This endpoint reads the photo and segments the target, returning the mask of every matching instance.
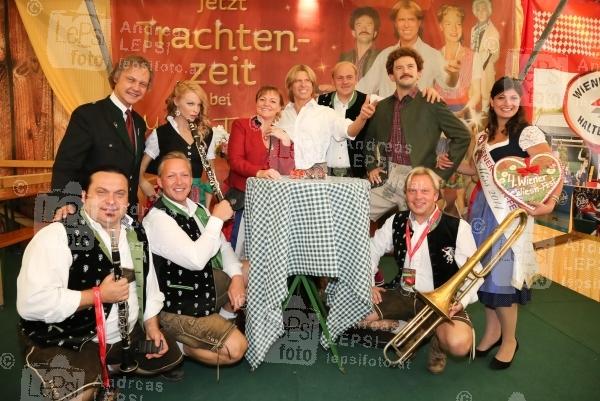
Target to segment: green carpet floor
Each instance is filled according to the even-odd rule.
[[[492,356],[469,363],[465,360],[449,360],[445,373],[436,377],[426,370],[426,349],[421,350],[411,364],[403,369],[381,366],[383,361],[381,350],[352,344],[351,338],[344,337],[340,349],[346,370],[345,374],[340,373],[329,354],[319,347],[315,362],[309,365],[291,364],[279,349],[272,350],[272,362],[266,362],[253,372],[245,361],[233,367],[221,368],[221,382],[216,382],[216,370],[190,361],[185,361],[185,379],[175,384],[162,379],[117,378],[116,385],[123,391],[120,400],[137,401],[168,400],[303,400],[391,400],[510,401],[584,400],[595,401],[600,399],[600,304],[551,282],[550,288],[535,290],[530,304],[520,309],[518,333],[520,347],[512,367],[504,371],[492,371],[487,366]],[[17,338],[17,317],[15,307],[15,284],[20,257],[13,248],[7,255],[3,269],[6,305],[0,312],[0,400],[41,400],[31,384],[28,371],[22,371],[23,361]],[[468,307],[477,331],[483,329],[483,309],[478,303]],[[293,359],[296,354],[287,354]]]

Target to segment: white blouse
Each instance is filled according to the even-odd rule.
[[[160,155],[160,151],[159,144],[157,136],[157,132],[155,128],[147,138],[145,144],[145,148],[144,152],[154,160]],[[211,142],[207,151],[207,158],[211,160],[215,159],[215,136],[213,131],[213,136]],[[179,134],[178,126],[176,120],[171,116],[167,116],[167,120],[171,125],[175,131]],[[196,146],[192,144],[187,147],[191,148]]]

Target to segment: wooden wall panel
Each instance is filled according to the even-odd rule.
[[[66,128],[68,124],[70,116],[54,94],[53,96],[53,149],[52,153],[50,157],[54,160],[59,145],[63,138],[65,133]]]
[[[587,235],[574,232],[565,237],[561,232],[536,224],[534,231],[534,242],[545,241],[545,246],[536,250],[537,259],[540,268],[539,273],[557,283],[592,299],[600,302],[600,272],[598,258],[600,254],[600,240]]]
[[[11,1],[9,5],[9,32],[12,63],[14,117],[15,127],[15,158],[29,160],[46,160],[54,158],[53,143],[52,92],[31,46],[26,32],[21,20],[15,3]],[[25,169],[20,169],[19,173],[30,173]]]
[[[5,19],[5,14],[8,0],[0,0],[0,115],[3,118],[0,118],[0,159],[12,159],[12,138],[11,111],[9,85],[9,67],[6,52],[6,44],[7,42],[5,32],[8,32],[7,22]],[[12,169],[0,169],[0,175],[11,175]]]

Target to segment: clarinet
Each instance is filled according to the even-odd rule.
[[[129,333],[129,308],[128,301],[120,301],[118,304],[118,324],[122,347],[122,356],[120,368],[121,372],[128,373],[133,371],[138,368],[138,364],[133,357],[131,347],[131,343]],[[115,280],[119,280],[122,276],[123,272],[121,267],[120,256],[115,230],[113,229],[110,234],[112,263]]]
[[[188,120],[189,128],[194,140],[203,168],[207,175],[209,182],[214,194],[219,202],[225,199],[221,190],[219,183],[213,170],[208,160],[205,146],[203,142],[203,135],[199,133],[198,125],[194,121]],[[204,132],[206,129],[201,130]]]

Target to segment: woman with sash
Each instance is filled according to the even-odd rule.
[[[254,177],[272,179],[277,179],[284,175],[288,175],[294,166],[293,144],[281,129],[272,126],[280,117],[284,102],[282,94],[275,86],[263,86],[258,91],[255,98],[256,104],[256,115],[249,118],[241,118],[233,121],[228,147],[228,157],[230,168],[228,183],[230,189],[226,195],[227,199],[235,199],[231,206],[235,209],[234,225],[230,241],[235,250],[237,255],[241,257],[243,252],[243,230],[241,230],[244,198],[247,178]]]
[[[544,133],[537,127],[529,125],[525,118],[521,104],[522,88],[517,80],[504,76],[492,86],[488,126],[485,131],[478,133],[473,161],[462,163],[458,170],[462,174],[478,175],[479,183],[471,198],[472,202],[469,215],[474,237],[478,246],[487,238],[501,221],[518,205],[501,191],[492,179],[494,163],[507,156],[526,158],[542,153],[551,153],[551,149],[546,141]],[[533,232],[533,216],[548,214],[554,209],[562,189],[562,181],[545,203],[534,203],[534,210],[527,210],[530,215],[524,232],[486,278],[478,293],[479,299],[485,306],[486,325],[484,333],[476,349],[476,355],[480,357],[486,356],[492,348],[500,346],[489,366],[493,369],[505,369],[509,367],[518,349],[516,334],[518,305],[523,305],[530,301],[532,279],[537,270],[537,264],[532,244]],[[481,263],[486,263],[499,249],[504,241],[498,241]],[[440,156],[437,163],[443,167],[448,167],[448,159],[444,156]]]

